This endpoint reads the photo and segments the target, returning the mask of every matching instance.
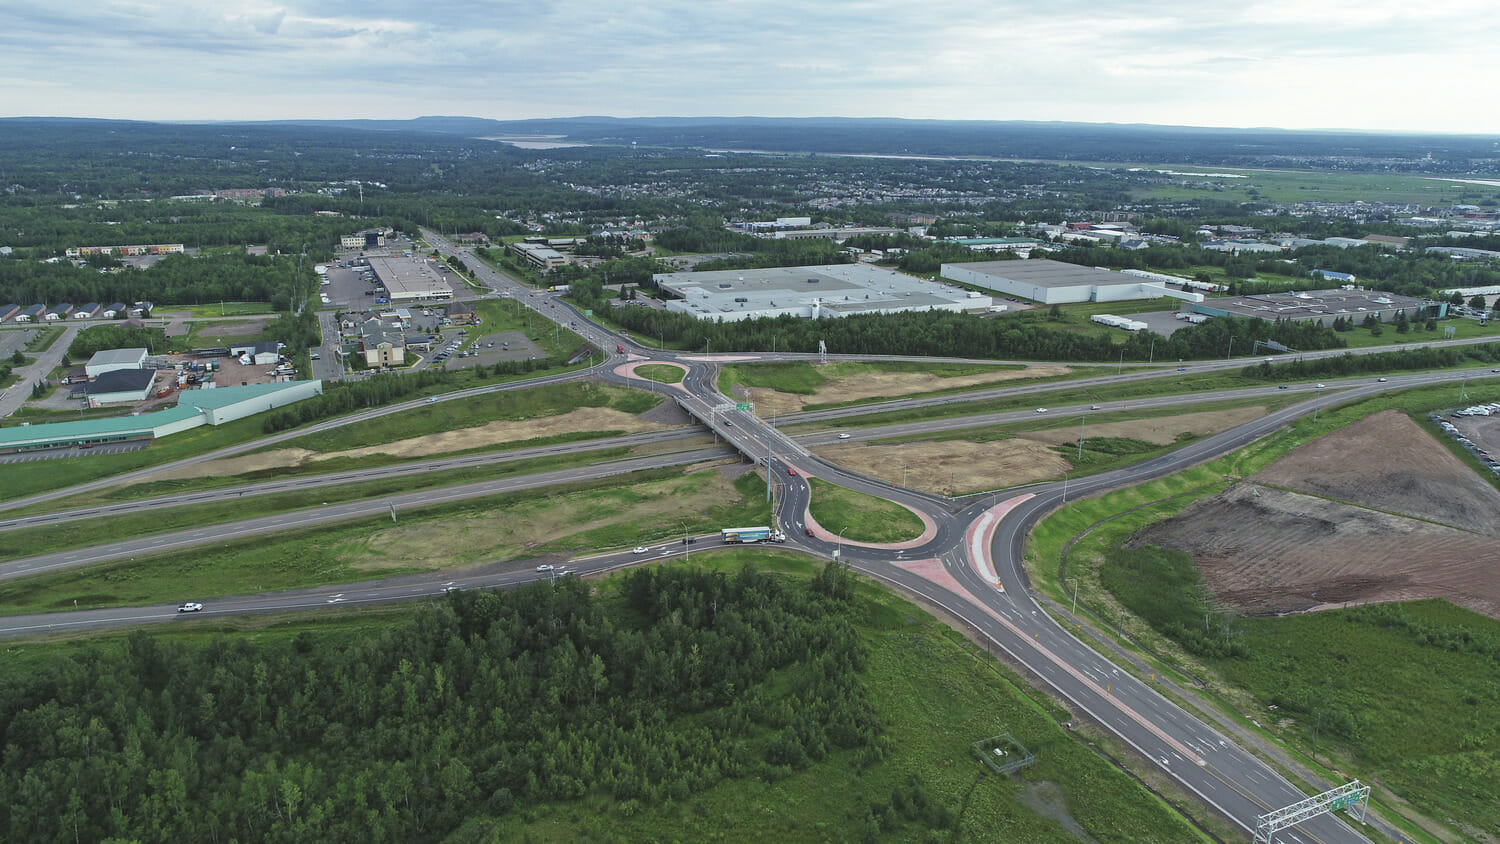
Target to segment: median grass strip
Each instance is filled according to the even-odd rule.
[[[901,505],[813,478],[809,479],[812,487],[809,509],[812,516],[824,529],[852,541],[879,543],[901,542],[919,537],[924,532],[924,524],[918,516]]]
[[[588,381],[580,380],[490,393],[457,400],[429,403],[353,425],[339,427],[276,444],[273,448],[299,448],[322,453],[336,452],[385,444],[446,431],[478,427],[494,421],[528,420],[558,416],[581,407],[608,408],[631,414],[644,413],[662,402],[665,397]]]
[[[395,524],[385,515],[112,562],[82,568],[0,582],[0,614],[21,614],[85,608],[146,605],[284,590],[358,581],[418,571],[441,570],[570,550],[619,547],[681,539],[684,522],[691,533],[714,532],[727,523],[766,523],[771,514],[761,495],[764,482],[750,473],[731,484],[716,467],[685,473],[679,468],[662,468],[608,479],[529,490],[399,511]]]
[[[629,449],[614,449],[534,458],[503,463],[318,488],[236,498],[232,491],[207,503],[154,508],[143,512],[89,519],[87,530],[74,530],[52,525],[0,532],[0,558],[13,559],[90,546],[103,536],[115,541],[172,532],[302,510],[318,504],[327,505],[440,488],[594,464],[629,457]],[[160,487],[160,494],[189,491],[167,485]]]

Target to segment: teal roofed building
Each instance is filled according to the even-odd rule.
[[[194,390],[183,392],[176,407],[136,416],[113,417],[0,428],[0,454],[65,449],[142,440],[152,440],[204,425],[221,425],[322,394],[322,381],[313,380]]]

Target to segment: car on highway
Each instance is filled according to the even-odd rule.
[[[427,400],[428,403],[435,403],[439,401],[438,397],[429,397]]]
[[[541,572],[548,572],[554,570],[554,566],[550,564],[541,564],[536,567],[536,571]]]
[[[838,439],[849,439],[851,435],[847,433],[839,433],[837,436]]]
[[[1047,408],[1043,407],[1038,407],[1035,412],[1039,414],[1047,413]]]
[[[1282,390],[1286,390],[1289,389],[1289,385],[1281,384],[1283,385],[1278,385],[1278,389]]]
[[[648,549],[643,546],[637,546],[632,549],[632,553],[637,554],[642,554],[646,553]]]
[[[1381,377],[1376,380],[1381,383],[1384,383],[1388,381],[1388,379],[1384,377]]]
[[[1320,390],[1325,388],[1325,384],[1319,383],[1315,385],[1315,389],[1319,389]]]
[[[809,526],[803,530],[805,530],[805,535],[810,537],[815,535],[813,531]]]
[[[797,476],[797,471],[793,468],[788,468],[787,471],[788,476],[795,477]]]
[[[1090,410],[1100,410],[1101,406],[1096,404],[1090,406]]]
[[[203,610],[203,604],[196,602],[188,602],[181,605],[177,608],[177,613],[184,613],[199,612]]]

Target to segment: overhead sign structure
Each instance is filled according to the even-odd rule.
[[[737,411],[748,412],[752,411],[753,403],[749,402],[737,402],[735,408]]]

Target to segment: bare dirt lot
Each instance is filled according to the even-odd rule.
[[[283,448],[265,452],[203,463],[159,475],[160,479],[228,476],[271,469],[297,467],[340,457],[361,457],[380,453],[405,458],[429,457],[481,447],[578,432],[621,431],[628,433],[658,429],[665,426],[646,421],[637,416],[607,408],[580,408],[561,415],[516,421],[496,421],[480,426],[436,433],[363,448],[324,453],[297,448]]]
[[[921,393],[983,385],[1014,380],[1064,375],[1071,371],[1069,367],[1057,365],[1033,365],[1021,370],[999,370],[971,375],[942,378],[919,372],[865,372],[855,375],[832,378],[812,395],[785,393],[766,388],[735,388],[736,394],[746,395],[755,403],[756,415],[763,416],[799,412],[809,404],[831,404],[883,397],[899,398]]]
[[[1055,428],[1019,433],[1015,438],[989,442],[954,440],[846,444],[816,449],[818,455],[862,473],[895,484],[904,483],[910,488],[946,495],[954,488],[959,494],[1000,488],[1042,480],[1057,479],[1072,468],[1072,462],[1049,446],[1076,442],[1079,432],[1077,424],[1069,421]],[[1162,445],[1173,443],[1181,433],[1207,435],[1265,414],[1263,407],[1248,407],[1087,425],[1086,436],[1131,438]]]
[[[1500,619],[1500,546],[1495,515],[1500,509],[1500,494],[1402,413],[1388,410],[1293,450],[1258,475],[1137,534],[1131,542],[1156,544],[1192,553],[1217,599],[1252,615],[1297,612],[1361,603],[1438,597]]]

